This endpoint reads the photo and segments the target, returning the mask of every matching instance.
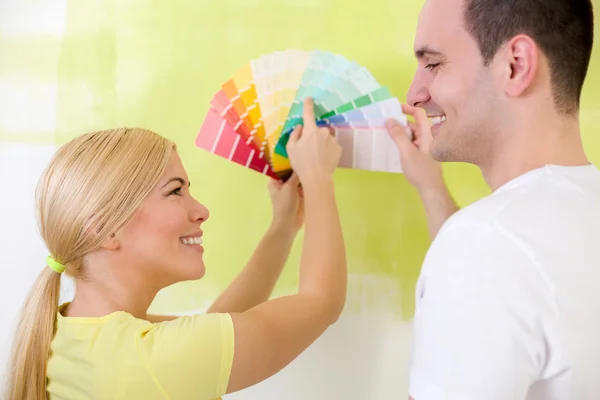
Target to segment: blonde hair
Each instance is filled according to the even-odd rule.
[[[77,138],[60,147],[38,182],[36,196],[39,231],[52,257],[67,268],[64,272],[74,277],[81,276],[85,269],[84,257],[100,247],[103,242],[128,222],[160,179],[175,148],[173,143],[153,132],[138,128],[122,128],[88,133]],[[40,273],[25,302],[14,339],[7,380],[7,400],[39,400],[47,398],[46,385],[47,364],[50,356],[50,345],[54,335],[60,290],[61,275],[46,267]]]

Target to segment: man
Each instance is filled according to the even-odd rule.
[[[578,120],[579,101],[590,58],[593,40],[593,12],[590,0],[427,0],[420,15],[415,41],[418,68],[409,92],[405,112],[415,117],[414,141],[409,140],[398,123],[391,120],[387,128],[399,147],[407,179],[417,188],[426,208],[433,243],[427,255],[418,282],[409,394],[414,400],[587,400],[600,399],[600,189],[600,172],[588,160],[583,149]],[[466,162],[478,165],[493,194],[459,211],[445,187],[438,162]]]

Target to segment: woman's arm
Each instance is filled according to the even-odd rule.
[[[347,283],[347,271],[344,241],[336,203],[332,174],[339,162],[341,149],[327,128],[318,128],[315,123],[312,101],[306,101],[304,115],[304,131],[295,128],[287,147],[292,166],[302,182],[305,205],[305,234],[300,269],[299,294],[269,300],[245,312],[231,314],[234,327],[234,357],[227,392],[231,393],[253,385],[275,374],[292,361],[320,336],[340,316],[345,303]]]
[[[219,298],[209,308],[208,312],[241,312],[246,311],[268,299],[288,257],[298,231],[302,227],[304,214],[303,200],[299,186],[299,178],[295,173],[285,184],[274,180],[270,181],[268,187],[273,209],[272,223],[258,245],[247,265]]]
[[[154,323],[159,323],[161,322],[174,320],[178,318],[178,316],[166,315],[165,315],[148,314],[146,318],[147,321]]]
[[[268,229],[258,245],[251,258],[243,270],[210,307],[208,312],[221,313],[244,312],[268,299],[287,259],[297,233],[297,229],[290,225],[274,221]]]

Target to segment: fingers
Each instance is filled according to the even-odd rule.
[[[269,179],[268,185],[267,185],[269,193],[273,194],[277,192],[281,189],[282,185],[282,182],[275,179]]]
[[[402,110],[404,114],[412,116],[415,120],[417,126],[421,128],[430,127],[430,123],[428,118],[424,109],[419,107],[413,107],[406,104],[402,104]]]
[[[416,144],[420,136],[420,132],[417,129],[416,123],[408,121],[407,126],[407,133],[410,139]]]
[[[405,114],[413,116],[415,123],[409,125],[415,134],[415,139],[418,139],[419,143],[419,148],[423,153],[428,153],[431,143],[433,139],[431,133],[431,125],[424,109],[417,107],[413,107],[406,104],[402,104],[402,109]]]
[[[417,129],[420,133],[419,140],[420,138],[420,150],[425,153],[429,153],[430,146],[433,139],[431,133],[431,124],[426,114],[425,109],[417,108],[414,114],[415,121],[417,125]]]
[[[413,147],[412,142],[407,134],[409,128],[402,125],[395,119],[388,119],[386,122],[386,127],[390,136],[394,141],[398,147],[401,152],[405,152],[408,146]]]
[[[402,104],[402,110],[404,114],[412,116],[416,120],[417,125],[422,126],[429,126],[429,121],[426,114],[425,110],[423,108],[415,107],[406,104]]]
[[[425,111],[422,108],[410,106],[409,104],[402,103],[404,104],[401,104],[403,113],[407,115],[408,115],[412,116],[416,118],[415,114],[420,110],[421,110]]]
[[[415,107],[409,105],[405,103],[400,104],[402,108],[402,112],[407,115],[411,115],[411,117],[414,113]]]
[[[300,181],[298,175],[294,172],[292,172],[292,174],[288,180],[286,181],[284,185],[287,187],[293,188],[294,190],[300,185]]]
[[[268,183],[268,189],[271,194],[277,193],[283,190],[290,190],[294,191],[299,189],[300,184],[300,180],[298,175],[293,171],[289,178],[284,182],[274,179],[270,179]]]
[[[309,97],[309,98],[305,99],[304,103],[303,114],[303,125],[311,131],[315,130],[317,128],[314,111],[314,104],[313,99]]]
[[[295,144],[299,139],[301,135],[302,130],[302,126],[301,125],[297,125],[290,134],[286,148],[291,144]]]

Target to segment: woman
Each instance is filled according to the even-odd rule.
[[[40,231],[50,253],[47,267],[41,272],[26,302],[15,339],[8,383],[7,400],[75,399],[211,399],[252,386],[281,370],[321,335],[339,317],[346,298],[346,266],[345,251],[331,177],[337,165],[342,150],[326,128],[316,127],[311,99],[305,103],[304,127],[295,129],[287,149],[295,176],[284,184],[270,184],[274,208],[273,223],[245,269],[206,314],[168,319],[147,315],[147,310],[159,290],[180,281],[199,279],[204,273],[201,225],[209,217],[208,210],[190,195],[188,178],[172,143],[148,130],[122,129],[90,133],[60,147],[41,179],[37,195]],[[303,218],[305,229],[298,294],[266,301]],[[76,290],[73,302],[57,305],[62,271],[75,278]],[[303,199],[297,194],[301,183]]]

